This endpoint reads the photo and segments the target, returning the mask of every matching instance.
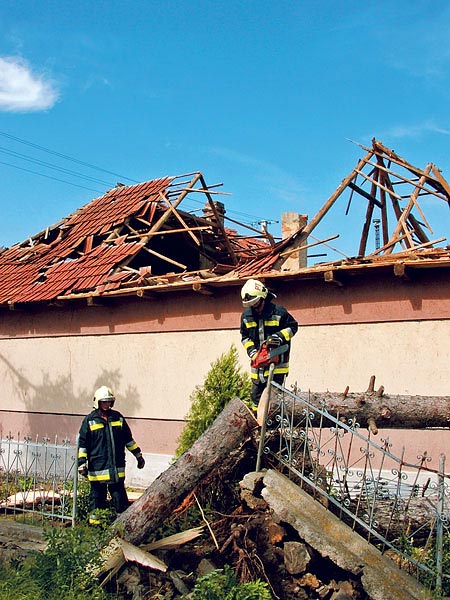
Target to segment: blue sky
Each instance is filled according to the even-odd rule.
[[[373,136],[419,168],[432,161],[450,181],[450,1],[353,1],[287,0],[95,1],[4,0],[0,5],[0,158],[1,196],[0,245],[8,246],[42,230],[115,185],[202,170],[208,184],[222,183],[228,215],[243,222],[279,221],[282,212],[293,211],[313,216],[365,153],[348,139],[369,145]],[[318,237],[341,234],[331,245],[350,255],[357,254],[363,211],[345,216],[346,200],[343,196],[316,232]],[[450,212],[444,203],[433,202],[422,206],[436,237],[449,236]],[[53,170],[42,162],[75,172],[79,175]],[[268,229],[278,236],[280,224],[272,223]],[[326,261],[341,258],[328,250]],[[81,162],[68,161],[62,154]]]

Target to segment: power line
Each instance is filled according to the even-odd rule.
[[[62,172],[71,175],[78,177],[97,183],[104,184],[110,187],[114,187],[113,183],[95,178],[88,175],[85,175],[79,172],[64,168],[42,160],[38,159],[13,151],[7,149],[1,146],[0,147],[0,151],[14,157],[20,158],[29,162]]]
[[[0,164],[6,165],[23,171],[44,177],[53,180],[68,184],[77,187],[98,193],[104,194],[104,192],[71,182],[44,174],[9,163],[0,160]]]
[[[97,170],[104,172],[119,178],[126,179],[135,183],[140,183],[135,180],[125,176],[105,169],[89,163],[69,156],[58,152],[37,144],[28,141],[12,135],[5,132],[0,131],[0,135],[7,138],[29,146],[40,150],[76,163]]]
[[[89,168],[97,170],[134,183],[140,183],[139,181],[92,164],[67,155],[35,143],[15,136],[6,132],[0,131],[1,136],[47,153]],[[48,168],[93,182],[103,184],[114,187],[114,184],[62,167],[10,150],[0,146],[0,151],[10,155]],[[0,161],[1,164],[56,181],[98,193],[104,193],[104,192],[39,172],[12,164],[4,161]],[[253,222],[263,220],[261,217],[243,212],[226,209],[228,213],[246,219],[243,224],[251,225]],[[190,199],[194,202],[202,202],[192,199]]]

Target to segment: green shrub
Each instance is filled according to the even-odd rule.
[[[47,546],[46,551],[33,553],[23,561],[16,564],[7,565],[3,563],[0,567],[0,600],[62,600],[106,600],[113,597],[100,587],[98,581],[93,574],[93,568],[101,562],[99,551],[107,542],[111,534],[97,528],[79,527],[67,529],[54,527],[45,531]]]
[[[0,565],[0,600],[10,600],[14,597],[14,600],[47,600],[39,586],[31,577],[26,567],[16,567]]]
[[[242,583],[238,583],[230,566],[226,565],[224,569],[219,569],[197,580],[195,587],[191,596],[191,600],[272,600],[272,596],[268,588],[267,584],[259,580],[254,582]]]
[[[238,397],[247,404],[250,402],[250,390],[251,384],[249,374],[241,372],[236,348],[233,344],[228,353],[222,355],[214,362],[206,376],[203,386],[197,386],[191,396],[191,407],[186,419],[186,424],[180,436],[176,453],[177,458],[189,449],[192,445],[213,422],[231,399]]]
[[[47,546],[46,551],[36,554],[23,568],[24,574],[28,575],[33,584],[39,588],[45,600],[65,598],[65,600],[89,598],[95,600],[102,600],[108,597],[106,593],[99,585],[97,580],[92,574],[92,569],[87,569],[87,565],[94,566],[100,562],[100,550],[107,541],[111,534],[97,528],[82,526],[67,529],[51,528],[45,531]]]

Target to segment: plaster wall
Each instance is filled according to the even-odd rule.
[[[118,408],[131,417],[176,420],[182,420],[189,409],[189,397],[196,385],[201,385],[212,363],[234,343],[237,349],[243,368],[247,369],[248,364],[237,329],[149,334],[130,334],[101,336],[16,339],[0,340],[0,401],[2,410],[85,414],[92,406],[93,390],[101,384],[110,385],[118,396]],[[450,320],[417,322],[364,324],[301,327],[293,342],[289,383],[296,382],[301,389],[343,391],[348,384],[352,392],[366,389],[371,375],[377,375],[377,385],[383,385],[388,393],[435,395],[449,394],[447,370],[450,359]]]
[[[214,297],[179,293],[163,295],[154,300],[131,298],[109,302],[99,308],[74,303],[60,308],[40,306],[21,311],[1,311],[0,316],[0,430],[72,438],[78,430],[81,418],[91,409],[93,391],[101,384],[110,384],[117,396],[117,407],[130,421],[136,439],[145,452],[169,455],[173,453],[190,405],[189,398],[196,385],[202,384],[211,364],[234,343],[244,369],[248,369],[248,360],[241,346],[238,328],[241,307],[237,288],[216,288]],[[375,276],[340,287],[315,281],[278,283],[275,290],[280,301],[300,322],[300,329],[293,341],[290,375],[286,385],[296,383],[300,389],[343,391],[348,384],[352,392],[365,390],[372,375],[376,375],[376,387],[383,385],[388,394],[449,395],[447,374],[450,357],[450,282],[447,272],[422,273],[417,281],[404,282],[395,277]]]

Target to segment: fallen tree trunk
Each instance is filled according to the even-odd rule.
[[[361,427],[368,427],[375,435],[378,428],[416,429],[437,428],[450,428],[450,396],[392,395],[384,394],[384,388],[374,391],[373,386],[375,377],[372,377],[368,391],[359,393],[340,392],[298,392],[294,395],[320,409],[325,407],[329,413],[343,421],[353,420],[358,422]],[[294,415],[300,419],[302,418],[304,407],[288,395],[284,395],[284,400],[287,404],[288,411],[294,411]],[[276,412],[280,409],[281,397],[273,393],[271,412]]]
[[[140,544],[148,537],[149,533],[157,527],[181,504],[183,500],[201,481],[247,441],[257,426],[256,420],[251,412],[239,398],[233,398],[214,422],[193,445],[190,450],[185,453],[150,485],[141,497],[115,521],[114,526],[120,533],[122,538],[136,545]]]

